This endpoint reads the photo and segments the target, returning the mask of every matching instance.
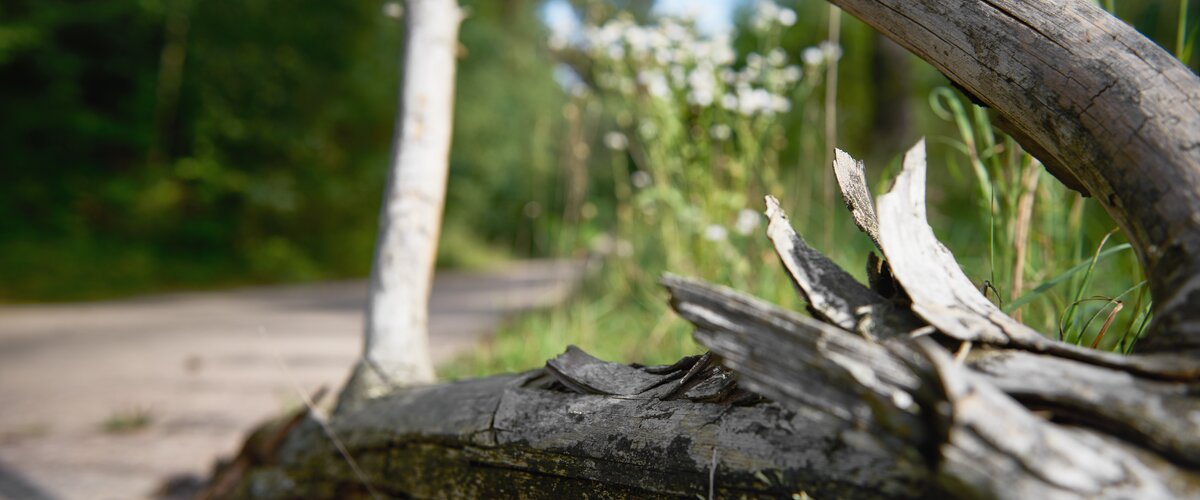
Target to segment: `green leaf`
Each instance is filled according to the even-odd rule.
[[[1089,268],[1093,263],[1093,259],[1088,259],[1077,264],[1061,274],[1041,284],[1032,290],[1022,295],[1005,307],[1004,312],[1009,313],[1037,298],[1053,287],[1068,279],[1075,274]],[[1101,252],[1096,259],[1097,262],[1111,255],[1131,248],[1130,244],[1124,243]]]

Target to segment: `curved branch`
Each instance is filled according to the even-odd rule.
[[[1200,351],[1200,79],[1166,51],[1090,2],[1073,0],[830,0],[933,65],[966,91],[998,112],[1012,135],[1061,178],[1077,180],[1107,210],[1131,241],[1147,274],[1156,307],[1156,318],[1149,337],[1137,346],[1144,351]]]

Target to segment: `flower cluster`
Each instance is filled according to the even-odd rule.
[[[745,116],[773,115],[787,112],[791,109],[790,92],[803,76],[804,68],[789,62],[787,53],[778,47],[763,54],[753,53],[747,54],[740,68],[735,68],[736,56],[729,35],[702,36],[692,22],[667,17],[652,25],[640,26],[627,16],[619,16],[602,25],[585,27],[582,46],[597,65],[596,83],[604,90],[617,93],[626,98],[644,95],[665,102],[674,102],[700,108],[718,107]],[[796,12],[762,1],[754,17],[754,25],[767,29],[790,26],[796,22]],[[821,57],[812,61],[806,56],[804,62],[810,69],[826,60],[823,49],[813,47]]]
[[[786,27],[794,25],[797,20],[797,16],[794,10],[777,6],[774,2],[768,1],[761,1],[756,4],[751,20],[752,26],[758,31],[762,32],[770,30],[777,24]]]

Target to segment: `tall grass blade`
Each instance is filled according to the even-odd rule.
[[[1132,247],[1127,243],[1123,243],[1103,251],[1096,255],[1095,259],[1090,259],[1079,263],[1051,279],[1042,283],[1030,291],[1022,295],[1002,309],[1007,313],[1014,310],[1036,299],[1055,286],[1069,279],[1073,276],[1081,271],[1091,268],[1095,263],[1103,260],[1112,255],[1122,251],[1128,250]]]

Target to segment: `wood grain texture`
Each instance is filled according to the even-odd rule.
[[[534,372],[396,391],[333,418],[331,426],[369,476],[373,489],[390,497],[447,498],[651,498],[708,497],[710,468],[716,450],[714,497],[781,498],[803,493],[816,497],[916,498],[926,490],[918,471],[896,469],[887,453],[854,445],[846,436],[858,434],[854,428],[815,409],[762,403],[747,407],[582,394],[523,387],[540,373]],[[272,465],[257,468],[245,478],[235,496],[253,498],[363,498],[365,489],[314,422],[310,419],[291,432]]]
[[[1112,215],[1134,246],[1148,276],[1157,311],[1149,336],[1136,347],[1145,352],[1200,351],[1200,79],[1163,49],[1087,0],[830,0],[917,55],[1001,115],[1012,133],[1045,164],[1067,171]]]
[[[767,233],[793,284],[807,303],[811,312],[816,316],[834,325],[873,338],[887,338],[897,336],[924,325],[905,309],[895,309],[890,301],[858,282],[848,273],[819,252],[809,246],[792,228],[786,214],[774,197],[766,196],[766,214],[769,220]]]
[[[835,175],[844,204],[858,227],[870,238],[877,248],[880,248],[878,223],[873,200],[866,182],[865,171],[865,164],[840,149],[835,149],[835,160],[833,164]]]
[[[923,469],[932,473],[940,494],[964,498],[1172,498],[1197,494],[1196,474],[1156,455],[1115,441],[1107,432],[1111,426],[1068,427],[1038,417],[983,376],[953,361],[947,351],[928,338],[894,339],[881,345],[830,325],[825,325],[723,287],[672,277],[663,280],[671,292],[673,308],[696,326],[696,339],[712,349],[741,377],[741,382],[786,406],[800,405],[816,407],[865,431],[861,439],[872,447],[888,451],[900,469]],[[1166,401],[1153,395],[1141,395],[1146,406]],[[1176,406],[1174,418],[1187,418],[1191,410]],[[1039,381],[1026,379],[1015,384],[1026,389]],[[1126,424],[1137,423],[1134,415]]]

